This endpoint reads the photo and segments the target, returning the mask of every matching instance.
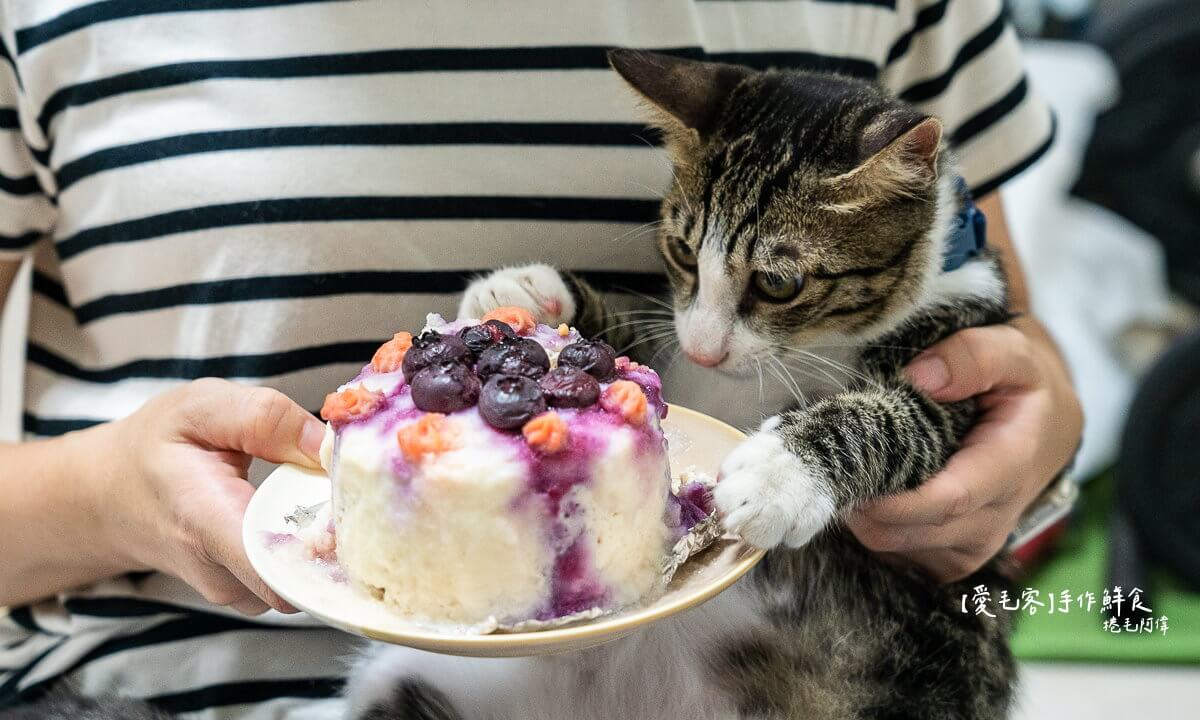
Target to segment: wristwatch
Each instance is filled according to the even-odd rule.
[[[1011,533],[1004,549],[1008,552],[1013,552],[1030,542],[1068,515],[1073,508],[1079,496],[1078,483],[1067,473],[1063,473],[1056,481],[1052,483],[1022,515],[1015,530]]]

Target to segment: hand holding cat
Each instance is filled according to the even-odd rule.
[[[1075,453],[1084,420],[1064,362],[1053,342],[1038,321],[1024,316],[1007,325],[967,329],[924,351],[907,369],[911,381],[938,401],[951,402],[977,396],[983,414],[944,469],[917,490],[877,501],[855,511],[849,525],[860,541],[871,550],[896,554],[920,566],[941,581],[960,579],[979,568],[1001,548],[1022,514]]]

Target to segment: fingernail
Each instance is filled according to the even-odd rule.
[[[933,354],[922,354],[907,366],[906,372],[911,382],[916,386],[928,392],[936,392],[949,385],[951,378],[947,364],[939,357]]]
[[[320,464],[320,450],[325,432],[325,425],[314,419],[306,423],[302,432],[299,444],[300,450],[317,464]]]

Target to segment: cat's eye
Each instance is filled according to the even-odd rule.
[[[682,239],[677,238],[670,241],[669,246],[669,250],[673,260],[680,265],[686,268],[692,269],[697,267],[698,263],[698,259],[694,250]]]
[[[794,299],[799,293],[803,284],[803,277],[760,272],[755,272],[753,278],[754,289],[766,299],[773,302],[785,302]]]

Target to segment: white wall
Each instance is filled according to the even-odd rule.
[[[0,321],[0,440],[12,440],[18,438],[20,425],[20,402],[22,383],[21,368],[24,350],[24,338],[28,313],[30,264],[26,263],[17,278]]]

